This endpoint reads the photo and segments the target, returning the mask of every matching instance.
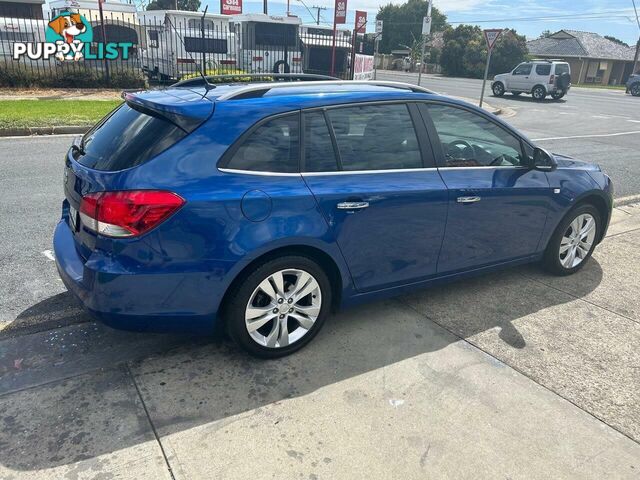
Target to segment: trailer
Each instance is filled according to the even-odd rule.
[[[142,69],[150,79],[157,79],[163,82],[183,79],[186,76],[197,74],[199,69],[210,74],[233,72],[237,69],[236,36],[230,31],[229,16],[196,12],[169,10],[152,10],[139,13],[140,23],[144,26],[147,36],[147,46],[142,53]]]
[[[248,73],[262,73],[266,72],[283,73],[302,73],[302,56],[299,35],[299,27],[302,21],[297,17],[287,17],[271,16],[263,14],[232,15],[231,29],[236,36],[239,68]]]
[[[305,73],[331,75],[331,64],[333,52],[333,28],[329,26],[314,25],[301,25],[299,34],[302,46],[303,58],[303,69]],[[336,30],[335,53],[335,68],[334,75],[345,79],[349,72],[350,57],[352,46],[351,31],[344,28],[339,28]]]

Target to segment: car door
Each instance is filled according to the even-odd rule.
[[[515,68],[512,73],[508,80],[508,84],[507,88],[511,90],[530,91],[533,85],[531,85],[530,77],[532,69],[532,64],[528,63],[522,63]]]
[[[510,261],[531,256],[540,250],[539,242],[546,220],[552,192],[545,173],[528,167],[530,150],[518,136],[483,113],[450,104],[433,102],[420,105],[433,144],[440,173],[449,193],[449,206],[446,230],[437,270],[441,274]]]
[[[357,290],[368,291],[419,281],[436,273],[438,256],[444,232],[448,199],[446,188],[434,164],[432,151],[416,105],[403,103],[384,103],[380,104],[358,104],[303,112],[303,149],[301,171],[342,251]]]

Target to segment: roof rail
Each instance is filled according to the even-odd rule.
[[[419,86],[400,82],[386,81],[356,80],[335,80],[333,81],[314,81],[294,83],[275,83],[271,84],[267,83],[256,84],[244,86],[221,95],[217,97],[217,101],[222,101],[245,98],[253,98],[261,96],[271,90],[279,88],[285,88],[309,86],[340,85],[368,85],[379,86],[409,90],[416,93],[423,93],[434,94],[435,92]]]
[[[172,85],[172,87],[192,87],[205,85],[205,80],[215,87],[215,83],[249,83],[256,80],[269,81],[286,81],[290,82],[297,81],[318,81],[322,80],[326,81],[335,80],[339,80],[338,78],[326,75],[297,73],[272,73],[267,72],[254,74],[245,73],[214,75],[209,75],[204,78],[200,76],[180,81]]]

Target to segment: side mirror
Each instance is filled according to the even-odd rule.
[[[533,153],[532,168],[543,171],[551,171],[557,168],[557,164],[553,156],[548,152],[542,148],[536,147]]]

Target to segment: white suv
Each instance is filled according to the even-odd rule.
[[[516,96],[522,93],[531,94],[535,100],[542,100],[548,95],[557,100],[561,98],[567,93],[571,86],[570,67],[567,62],[550,60],[533,60],[533,61],[521,63],[509,73],[496,75],[492,84],[492,89],[495,96],[502,96],[506,92],[510,92]]]

